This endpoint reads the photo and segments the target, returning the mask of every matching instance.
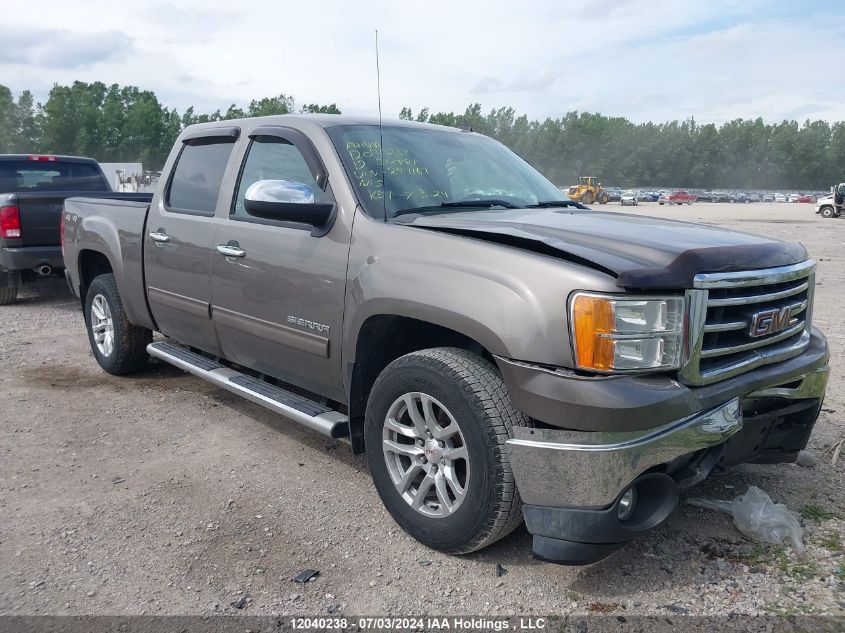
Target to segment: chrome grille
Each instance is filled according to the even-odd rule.
[[[685,343],[685,361],[680,373],[681,380],[688,384],[703,385],[743,373],[761,365],[781,361],[801,353],[809,344],[815,264],[812,260],[795,265],[764,270],[730,273],[699,274],[695,277],[694,289],[687,291],[688,307],[688,337]],[[774,332],[766,332],[766,314],[779,320]]]

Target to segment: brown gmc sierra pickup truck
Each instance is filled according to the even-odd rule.
[[[536,558],[570,565],[593,562],[664,521],[677,505],[679,490],[740,462],[791,462],[805,446],[821,407],[829,370],[827,340],[812,324],[815,265],[803,246],[707,226],[592,210],[570,200],[528,164],[497,142],[476,133],[431,125],[325,115],[289,115],[188,126],[175,143],[152,203],[75,198],[65,203],[63,252],[68,284],[81,301],[93,355],[104,370],[117,375],[141,371],[152,355],[331,437],[347,439],[353,451],[366,451],[375,487],[395,521],[421,542],[446,552],[465,553],[490,545],[526,521]]]

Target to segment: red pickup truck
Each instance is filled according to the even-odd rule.
[[[662,195],[658,198],[658,202],[661,206],[665,203],[670,204],[676,204],[680,205],[685,203],[687,204],[691,204],[697,200],[698,197],[685,191],[676,191],[666,196]]]

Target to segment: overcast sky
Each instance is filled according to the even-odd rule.
[[[761,116],[769,121],[814,119],[845,120],[842,73],[845,63],[845,3],[840,0],[526,0],[410,1],[344,0],[286,2],[282,0],[199,1],[29,0],[4,13],[0,34],[0,82],[17,94],[28,87],[43,101],[53,84],[78,80],[137,85],[155,91],[164,104],[182,111],[192,104],[199,113],[285,92],[302,104],[336,102],[345,113],[376,113],[374,30],[379,28],[384,116],[396,117],[402,106],[461,112],[471,102],[480,102],[484,110],[509,105],[533,118],[557,116],[571,110],[589,110],[639,121],[695,118],[702,122]]]

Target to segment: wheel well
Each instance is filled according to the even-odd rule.
[[[349,413],[353,449],[357,452],[363,451],[363,418],[369,394],[377,378],[387,365],[401,356],[416,351],[437,347],[453,347],[468,350],[493,362],[492,354],[479,343],[466,335],[435,324],[407,317],[392,315],[376,315],[367,319],[361,328],[357,339],[355,361],[349,369],[350,384]]]
[[[90,250],[84,250],[80,253],[78,262],[80,293],[80,297],[83,304],[89,287],[92,281],[99,275],[112,273],[113,269],[109,261],[106,256],[99,252]]]

